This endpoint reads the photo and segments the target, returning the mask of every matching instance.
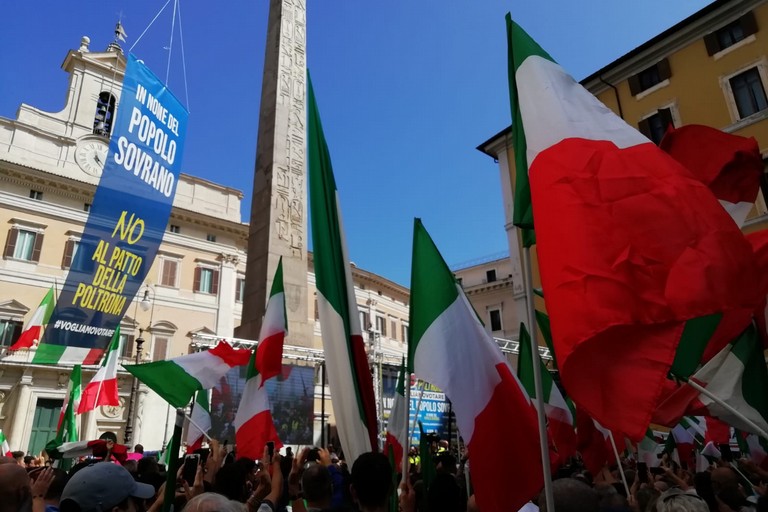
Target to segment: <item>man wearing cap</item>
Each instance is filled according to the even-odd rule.
[[[81,469],[72,476],[62,492],[60,507],[60,512],[141,512],[144,506],[138,507],[132,498],[138,498],[143,501],[155,496],[155,490],[153,486],[136,482],[127,470],[119,465],[106,462],[100,462]]]

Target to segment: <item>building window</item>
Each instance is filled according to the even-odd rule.
[[[494,282],[497,280],[496,271],[495,269],[491,269],[486,271],[486,282],[489,283]]]
[[[0,346],[4,347],[11,346],[19,337],[23,329],[23,323],[20,321],[5,319],[0,319]]]
[[[167,356],[169,342],[169,338],[165,337],[158,336],[154,337],[154,342],[152,356],[152,361],[158,361],[165,360]]]
[[[384,317],[378,316],[376,318],[376,329],[381,336],[387,336],[386,320]]]
[[[404,324],[402,326],[401,324],[401,329],[402,341],[404,342],[408,342],[408,326]]]
[[[90,212],[91,207],[91,203],[84,203],[83,211],[86,212]]]
[[[670,125],[674,126],[671,110],[672,109],[667,108],[659,110],[654,114],[642,120],[638,125],[639,131],[648,138],[658,145],[661,141],[667,130]]]
[[[97,101],[96,113],[94,118],[93,129],[93,133],[105,137],[109,137],[111,133],[112,122],[114,118],[115,102],[115,97],[108,92],[101,92]]]
[[[236,281],[236,291],[235,298],[236,302],[241,303],[243,302],[245,290],[245,277],[238,277]]]
[[[644,91],[670,78],[671,72],[669,61],[665,58],[660,61],[656,64],[645,69],[639,73],[630,77],[628,81],[631,94],[635,96]]]
[[[62,268],[66,269],[72,267],[79,247],[81,243],[77,240],[69,239],[65,244],[64,254],[63,257]]]
[[[739,118],[742,119],[767,108],[768,103],[764,86],[762,82],[758,68],[754,67],[746,71],[734,76],[729,79],[733,96],[738,112]]]
[[[732,46],[757,32],[757,24],[753,13],[749,12],[740,18],[705,36],[704,40],[708,55],[711,56],[723,50]]]
[[[126,334],[121,334],[121,345],[122,347],[120,356],[123,358],[132,358],[134,349],[134,336],[124,335]]]
[[[10,258],[34,262],[39,262],[43,238],[43,233],[21,228],[15,227],[9,230],[4,256]]]
[[[43,197],[43,192],[41,191],[36,190],[32,189],[29,196],[32,199],[42,201]]]
[[[161,268],[160,273],[160,285],[174,288],[178,288],[178,280],[179,260],[164,257],[160,259]]]
[[[169,232],[178,234],[179,232],[180,234],[180,228],[178,225],[174,225],[172,224],[170,225],[169,226]]]
[[[395,340],[397,340],[397,324],[396,320],[391,320],[390,327],[391,325],[391,337]]]
[[[362,332],[363,331],[368,331],[371,327],[371,325],[368,312],[364,311],[359,311],[360,323]]]
[[[206,236],[206,240],[210,242],[216,242],[216,235],[211,234],[207,234]]]
[[[501,331],[502,327],[501,315],[500,310],[495,309],[489,311],[491,330],[492,332]]]
[[[215,269],[197,266],[195,270],[194,283],[194,291],[196,292],[216,295],[218,292],[219,271]]]

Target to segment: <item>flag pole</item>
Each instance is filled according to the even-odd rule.
[[[547,510],[551,512],[555,510],[549,459],[549,454],[543,396],[543,389],[541,373],[541,361],[538,347],[537,326],[535,316],[530,247],[524,247],[523,256],[526,296],[526,303],[528,326],[532,342],[532,348],[531,352],[536,400],[535,398],[539,431],[540,449],[544,482],[544,487]]]
[[[202,434],[208,441],[210,443],[213,439],[192,419],[190,415],[185,412],[184,415],[188,422],[193,426],[199,430]]]
[[[612,431],[609,430],[609,436],[614,454],[615,456],[620,474],[627,496],[631,496],[629,487],[623,467],[621,463],[619,454]]]
[[[768,440],[768,433],[753,422],[753,421],[746,417],[740,412],[707,389],[696,382],[692,379],[682,377],[672,374],[674,378],[681,380],[722,407],[741,420],[747,425],[754,430],[755,433],[766,440]]]
[[[167,474],[166,483],[162,508],[162,512],[171,512],[174,506],[176,486],[176,478],[178,470],[178,457],[185,414],[183,407],[176,410],[176,417],[174,430],[169,447],[170,454],[167,466]]]

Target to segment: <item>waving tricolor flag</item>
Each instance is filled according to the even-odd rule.
[[[120,405],[119,400],[117,377],[117,370],[119,363],[119,358],[121,351],[121,342],[120,329],[118,325],[116,329],[101,366],[88,385],[84,389],[77,412],[79,415],[94,409],[98,406],[107,405],[116,406]]]
[[[257,461],[262,457],[266,443],[270,441],[274,442],[276,450],[283,446],[276,431],[270,409],[270,404],[267,389],[263,386],[262,377],[256,366],[258,347],[252,353],[251,359],[248,364],[245,388],[234,420],[234,425],[236,429],[236,446],[238,457],[246,457]]]
[[[46,294],[38,307],[35,311],[18,339],[8,350],[15,350],[32,347],[41,337],[43,328],[48,322],[54,309],[54,289],[52,286]]]
[[[372,378],[363,341],[358,312],[335,181],[328,148],[324,136],[311,81],[308,75],[308,119],[309,185],[315,272],[319,313],[327,371],[340,440],[348,460],[354,460],[363,453],[377,449],[378,428]]]
[[[276,270],[260,331],[256,364],[262,379],[262,383],[281,373],[284,340],[287,333],[287,321],[283,278],[282,261],[281,256]]]
[[[67,390],[61,410],[57,426],[57,430],[55,438],[46,444],[46,452],[56,458],[58,458],[58,449],[65,443],[74,443],[78,442],[78,433],[76,419],[76,412],[79,407],[82,392],[81,385],[81,365],[75,365],[71,371]]]
[[[519,509],[539,491],[543,484],[542,462],[537,443],[539,435],[535,408],[495,342],[482,325],[460,286],[419,219],[415,219],[410,307],[409,368],[420,378],[442,389],[451,402],[460,433],[467,442],[471,460],[471,475],[478,506],[483,512],[499,512]],[[523,464],[510,464],[498,455],[497,435],[502,424],[506,436],[514,444],[507,447]]]
[[[129,372],[152,389],[165,400],[175,407],[186,407],[197,390],[213,388],[226,373],[232,368],[246,364],[250,356],[250,350],[234,349],[226,342],[220,341],[216,346],[208,350],[194,353],[166,360],[136,365],[124,365],[125,370]]]
[[[750,245],[709,189],[676,161],[627,124],[575,81],[508,16],[510,95],[513,117],[517,182],[530,182],[530,196],[522,186],[515,189],[515,202],[531,203],[536,233],[538,260],[562,382],[577,406],[610,430],[623,432],[634,441],[642,440],[683,337],[693,339],[698,345],[693,352],[703,354],[705,343],[726,344],[743,330],[760,299],[755,279],[756,267]],[[712,335],[710,318],[729,328],[717,330],[717,340],[696,332],[702,321]]]
[[[11,451],[9,443],[7,438],[0,428],[0,453],[4,456],[11,457]]]

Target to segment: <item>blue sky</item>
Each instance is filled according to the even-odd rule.
[[[579,80],[708,4],[709,0],[647,0],[641,3],[610,0],[545,0],[534,2],[491,0],[395,0],[388,2],[341,0],[308,0],[308,61],[339,188],[351,260],[359,266],[408,286],[413,216],[421,217],[450,266],[504,252],[507,247],[497,164],[474,148],[510,124],[504,15],[508,11],[561,64]],[[244,191],[242,218],[249,219],[268,1],[180,1],[189,94],[190,117],[184,157],[184,171]],[[129,37],[124,47],[132,45],[166,1],[126,0],[97,1],[5,0],[0,6],[0,117],[14,117],[21,102],[54,112],[62,109],[67,85],[66,74],[59,69],[68,50],[78,47],[82,35],[90,36],[92,51],[103,50],[112,38],[114,24],[120,14]],[[172,10],[172,2],[133,50],[162,78],[166,75]],[[169,84],[179,98],[185,101],[178,22],[171,57]]]

